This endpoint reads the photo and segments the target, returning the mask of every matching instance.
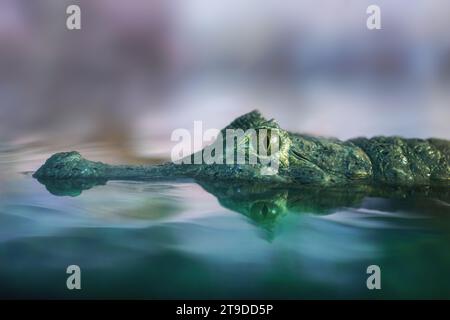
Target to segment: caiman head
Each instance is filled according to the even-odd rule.
[[[232,170],[240,169],[241,173],[231,172],[237,176],[241,175],[246,178],[257,180],[268,180],[288,182],[302,184],[331,184],[348,183],[355,180],[368,180],[372,174],[372,168],[370,160],[363,150],[350,142],[345,142],[335,139],[316,137],[291,133],[281,128],[275,120],[268,120],[255,110],[236,119],[221,131],[222,136],[227,138],[222,140],[218,139],[212,146],[223,144],[224,160],[227,153],[238,154],[244,152],[246,162],[244,166],[236,165]],[[229,129],[240,130],[241,134],[234,144],[223,141],[230,138],[226,133]],[[202,151],[204,156],[210,152],[211,146]],[[257,159],[256,164],[251,162],[250,159]]]
[[[99,179],[106,180],[115,178],[128,179],[176,178],[183,177],[193,178],[199,180],[241,181],[260,182],[324,185],[348,184],[348,182],[369,180],[372,175],[371,161],[363,150],[351,142],[343,142],[337,139],[323,138],[291,133],[281,128],[275,120],[268,120],[255,110],[236,119],[221,131],[214,143],[200,151],[185,158],[189,162],[169,163],[159,166],[141,168],[130,166],[113,166],[84,159],[78,152],[65,152],[56,154],[49,158],[44,165],[35,172],[34,177],[41,179]],[[200,163],[195,162],[200,157]]]

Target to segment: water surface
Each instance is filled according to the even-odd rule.
[[[288,189],[256,186],[213,184],[198,184],[192,181],[151,182],[112,181],[84,190],[65,189],[60,186],[49,188],[32,178],[28,170],[35,170],[47,155],[49,150],[3,147],[0,156],[0,296],[10,298],[321,298],[450,298],[450,200],[448,188],[412,190],[395,189],[372,191],[361,189]],[[66,287],[66,267],[73,264],[79,265],[82,271],[82,291],[69,291]],[[380,266],[382,290],[368,290],[366,286],[366,267],[374,264]]]

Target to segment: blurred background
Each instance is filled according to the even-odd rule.
[[[0,0],[0,150],[19,148],[38,150],[46,156],[52,152],[80,148],[91,153],[91,159],[104,145],[112,161],[144,161],[149,158],[168,158],[174,142],[170,141],[171,132],[177,128],[193,129],[193,120],[202,120],[205,128],[222,128],[237,116],[256,108],[269,118],[276,118],[283,127],[295,131],[347,139],[356,136],[391,135],[450,138],[450,36],[450,2],[446,0],[409,1],[351,0],[240,1],[174,0],[69,0]],[[371,3],[381,6],[382,29],[371,31],[366,28],[366,9]],[[66,7],[74,3],[81,7],[81,31],[66,30]]]

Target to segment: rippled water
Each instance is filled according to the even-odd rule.
[[[25,171],[36,169],[49,152],[44,150],[12,149],[3,147],[0,156],[0,296],[11,298],[256,298],[450,298],[450,193],[448,188],[411,190],[321,189],[300,188],[288,189],[249,185],[197,184],[192,181],[166,182],[141,182],[113,181],[84,190],[77,190],[76,186],[50,186],[49,190]],[[66,267],[73,264],[80,265],[82,272],[82,291],[66,290]],[[366,267],[374,264],[381,267],[381,290],[368,290],[366,286]]]

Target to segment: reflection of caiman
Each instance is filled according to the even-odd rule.
[[[267,229],[271,229],[279,219],[288,213],[308,213],[318,215],[330,214],[345,207],[356,208],[361,206],[365,198],[375,198],[384,199],[386,203],[395,203],[416,201],[418,199],[426,200],[430,207],[432,202],[450,203],[450,189],[442,186],[424,187],[404,187],[361,185],[348,187],[338,186],[327,187],[307,186],[300,186],[288,188],[280,186],[269,186],[265,184],[237,184],[229,185],[218,182],[209,182],[207,183],[200,183],[205,190],[216,196],[221,205],[234,211],[241,213],[250,218],[259,225]],[[448,213],[450,213],[450,207],[446,205]]]
[[[238,118],[224,129],[243,129],[246,133],[248,129],[264,129],[278,137],[279,147],[269,156],[278,161],[279,165],[278,173],[272,175],[262,174],[262,168],[267,165],[249,141],[250,137],[244,136],[245,153],[248,158],[252,155],[259,160],[256,164],[185,164],[168,163],[154,166],[111,165],[86,160],[77,152],[58,153],[49,158],[44,165],[33,175],[40,180],[79,179],[113,180],[118,179],[138,180],[192,178],[198,181],[226,181],[268,182],[295,185],[352,185],[357,184],[422,185],[441,185],[448,186],[450,182],[450,141],[435,139],[406,139],[395,137],[358,138],[344,142],[336,139],[315,137],[293,133],[284,130],[273,120],[266,120],[256,110]],[[233,153],[238,148],[238,144],[233,144]],[[225,141],[216,142],[225,145]],[[205,149],[200,153],[205,154]],[[226,149],[223,154],[227,154]]]
[[[414,206],[414,202],[423,201],[423,208],[417,213],[424,214],[429,213],[450,215],[450,188],[443,186],[378,186],[367,184],[362,184],[347,186],[293,186],[287,187],[283,184],[252,183],[242,182],[224,183],[220,181],[204,181],[199,183],[206,191],[214,195],[220,203],[224,207],[242,214],[250,218],[252,222],[269,232],[267,236],[272,237],[272,233],[278,222],[289,213],[304,213],[324,215],[333,213],[342,208],[357,208],[361,206],[365,198],[378,198],[380,202],[375,202],[375,209],[393,211],[399,210],[407,212],[411,211],[410,205]],[[60,196],[77,196],[83,191],[98,185],[104,185],[107,180],[87,179],[39,179],[51,193]],[[386,209],[385,205],[394,206]]]

